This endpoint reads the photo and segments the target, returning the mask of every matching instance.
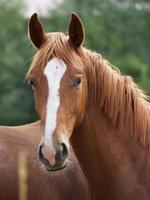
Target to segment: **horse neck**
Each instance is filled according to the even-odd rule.
[[[113,127],[110,122],[107,118],[103,113],[98,111],[97,106],[89,108],[89,109],[86,113],[83,121],[77,129],[73,131],[72,142],[73,148],[75,149],[75,153],[84,172],[95,195],[96,199],[112,199],[112,196],[121,195],[125,192],[129,192],[130,194],[130,189],[134,191],[137,183],[136,170],[144,164],[148,164],[145,161],[145,154],[149,153],[143,149],[139,143],[135,142],[129,131]],[[119,188],[120,191],[118,195],[115,188]]]
[[[95,102],[96,98],[93,98],[93,91],[96,88],[92,88],[93,83],[89,85],[89,90],[88,103],[86,111],[82,122],[78,128],[74,130],[72,137],[72,143],[82,168],[86,175],[88,179],[89,183],[93,189],[95,193],[96,199],[112,199],[112,196],[116,196],[116,191],[112,185],[119,186],[120,190],[124,191],[124,190],[130,193],[130,189],[136,188],[136,178],[135,172],[138,167],[142,165],[143,162],[145,162],[145,156],[148,152],[143,149],[139,143],[134,140],[132,132],[129,128],[125,123],[118,126],[110,119],[107,112],[108,108],[104,109],[100,106],[101,102]],[[101,90],[101,95],[103,92]],[[133,159],[134,161],[134,166],[133,163]],[[118,194],[122,194],[121,192]]]
[[[96,71],[97,67],[94,66],[92,62],[96,61],[98,66],[101,61],[100,60],[99,56],[96,55],[95,58],[85,57],[88,61],[88,66],[86,67],[86,71],[88,82],[87,104],[83,120],[79,127],[75,129],[72,137],[72,144],[73,144],[80,162],[83,167],[85,172],[87,172],[89,178],[91,182],[94,182],[93,178],[96,177],[98,178],[99,171],[102,171],[111,166],[106,164],[112,160],[107,156],[112,154],[111,146],[113,142],[112,141],[117,132],[116,128],[111,124],[108,118],[108,113],[104,114],[105,110],[102,111],[102,103],[97,101],[97,89],[97,82],[96,78],[98,73]],[[88,56],[91,54],[87,51]],[[101,91],[101,94],[105,92],[106,91]],[[112,171],[109,168],[108,171]],[[103,90],[105,89],[99,88]],[[106,162],[105,164],[104,159]]]

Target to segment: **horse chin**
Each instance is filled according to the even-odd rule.
[[[52,165],[45,166],[47,165],[44,165],[45,169],[50,172],[51,170],[51,172],[58,171],[62,170],[62,169],[66,168],[67,164],[68,163],[62,163],[64,164],[59,164],[58,166],[57,164],[50,166]]]

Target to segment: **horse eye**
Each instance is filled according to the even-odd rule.
[[[78,86],[81,82],[81,77],[78,77],[76,80],[76,85]]]
[[[28,84],[31,85],[33,90],[35,89],[35,81],[31,79],[31,80],[28,81]]]
[[[75,86],[75,87],[79,86],[82,80],[81,81],[81,77],[80,77],[76,78],[76,79],[71,81],[70,84],[71,86]]]

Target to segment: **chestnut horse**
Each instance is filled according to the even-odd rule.
[[[59,32],[49,33],[45,33],[44,29],[37,15],[33,14],[29,22],[29,36],[33,45],[38,49],[28,72],[28,78],[34,90],[36,109],[40,116],[41,120],[43,135],[39,147],[39,158],[47,171],[60,170],[67,166],[67,160],[69,152],[69,146],[71,144],[91,187],[94,199],[99,200],[150,200],[150,156],[147,148],[150,143],[150,104],[147,97],[137,86],[129,76],[123,76],[117,68],[113,66],[99,54],[91,51],[83,47],[84,31],[83,25],[80,19],[76,14],[72,14],[68,29],[68,35]]]
[[[29,124],[21,126],[11,127],[0,126],[0,200],[64,200],[69,200],[71,199],[76,200],[91,199],[85,178],[73,153],[71,153],[70,164],[69,169],[61,172],[56,172],[60,175],[50,174],[46,174],[38,163],[38,159],[36,159],[37,151],[37,146],[40,140],[41,135],[40,126],[40,122]]]

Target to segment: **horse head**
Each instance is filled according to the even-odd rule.
[[[68,27],[68,34],[67,36],[60,32],[54,33],[46,33],[37,15],[38,14],[33,14],[29,21],[29,30],[28,28],[29,37],[32,43],[38,50],[34,58],[28,73],[28,79],[34,91],[36,109],[40,117],[43,133],[39,147],[39,158],[47,170],[52,171],[58,170],[64,168],[67,162],[67,158],[69,154],[69,140],[75,128],[79,125],[82,120],[86,106],[87,84],[85,68],[85,60],[83,55],[82,57],[82,45],[84,38],[84,29],[81,20],[77,15],[73,13]]]

